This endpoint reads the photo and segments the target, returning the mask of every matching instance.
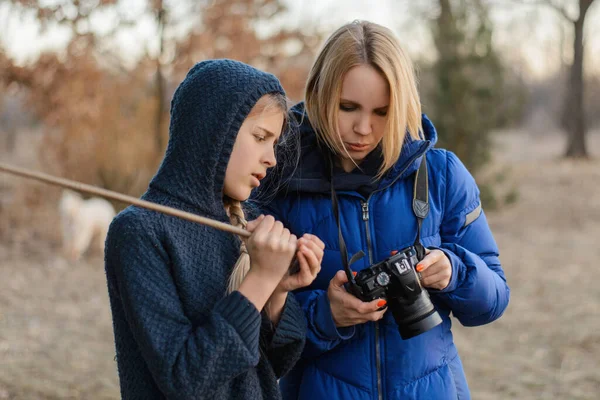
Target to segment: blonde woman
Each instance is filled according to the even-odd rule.
[[[357,400],[398,399],[469,399],[470,395],[462,365],[452,338],[450,312],[465,326],[484,325],[502,316],[509,300],[509,291],[499,259],[497,247],[481,207],[478,188],[473,178],[454,154],[434,147],[437,135],[433,124],[422,113],[412,64],[391,30],[373,23],[356,21],[341,27],[327,39],[310,72],[305,93],[305,102],[295,106],[295,115],[300,123],[301,163],[288,177],[288,185],[264,208],[297,235],[314,234],[326,243],[321,273],[310,286],[295,292],[308,321],[307,340],[302,360],[280,383],[284,399],[314,400],[349,399]],[[366,301],[350,293],[348,281],[373,265],[412,245],[423,250],[412,269],[420,272],[420,286],[440,316],[424,313],[419,332],[408,334],[395,317],[398,298],[385,295]],[[420,173],[427,183],[424,191],[415,189],[416,173],[424,162],[428,173]],[[416,197],[426,206],[414,211],[413,201],[419,190],[426,196]],[[343,260],[347,261],[352,272],[345,273]],[[383,279],[377,283],[383,288],[389,282]],[[428,214],[416,216],[429,207]],[[417,284],[419,276],[413,272]]]
[[[320,268],[324,245],[314,236],[305,236],[298,239],[270,216],[263,216],[247,223],[243,209],[245,201],[276,162],[274,150],[285,124],[287,112],[285,93],[276,77],[234,60],[206,60],[195,65],[175,92],[171,109],[170,139],[165,156],[143,199],[244,227],[253,233],[245,243],[230,233],[133,206],[120,213],[112,223],[107,237],[105,263],[113,322],[122,399],[281,399],[277,382],[296,362],[303,347],[306,329],[302,309],[288,292],[311,283]],[[295,253],[299,263],[299,272],[289,276],[288,269]]]

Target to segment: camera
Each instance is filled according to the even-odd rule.
[[[349,291],[363,301],[368,302],[379,298],[385,299],[399,328],[399,333],[404,340],[423,333],[440,324],[442,320],[431,301],[428,292],[421,287],[420,276],[414,268],[419,261],[416,248],[411,246],[397,252],[392,252],[392,256],[357,273],[353,281],[349,283]]]

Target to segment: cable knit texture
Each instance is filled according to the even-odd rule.
[[[306,327],[303,314],[292,294],[288,296],[280,321],[276,328],[239,291],[226,295],[227,282],[239,253],[240,240],[232,234],[149,210],[130,205],[115,218],[107,236],[105,264],[113,321],[118,369],[122,399],[280,399],[276,380],[289,371],[302,352]],[[225,172],[236,136],[243,121],[259,98],[268,93],[284,91],[274,76],[233,60],[208,60],[195,65],[175,92],[171,105],[170,137],[165,157],[143,198],[147,200],[229,223],[222,201]]]

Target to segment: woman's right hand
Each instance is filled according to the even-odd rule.
[[[346,274],[343,270],[339,270],[330,282],[327,292],[330,304],[333,319],[337,327],[347,327],[371,321],[377,321],[382,318],[387,309],[377,311],[382,307],[386,305],[385,300],[380,299],[376,299],[370,302],[364,302],[348,292],[346,290],[344,286],[348,281]]]

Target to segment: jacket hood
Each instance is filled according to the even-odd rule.
[[[285,93],[279,81],[274,75],[261,71],[241,62],[225,59],[200,61],[189,72],[174,94],[171,104],[169,135],[169,141],[164,158],[156,174],[151,181],[145,197],[162,202],[175,203],[194,212],[215,216],[222,220],[225,215],[223,200],[223,188],[226,169],[238,131],[252,108],[263,95],[271,93]]]

